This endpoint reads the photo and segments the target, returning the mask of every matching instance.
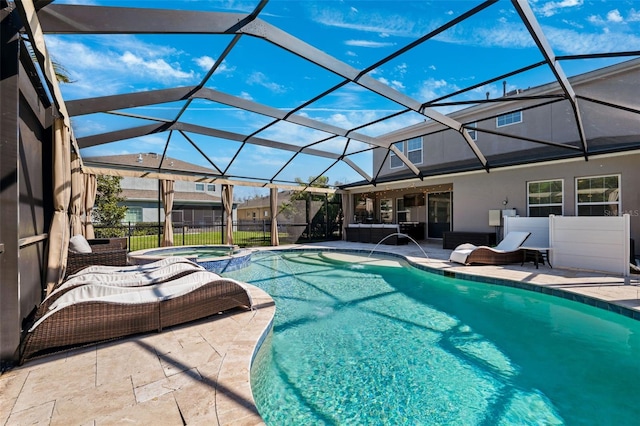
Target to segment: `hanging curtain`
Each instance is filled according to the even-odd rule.
[[[86,239],[94,239],[95,237],[94,228],[92,222],[92,213],[95,201],[97,189],[97,183],[96,176],[92,174],[84,174],[84,183],[85,191],[84,196],[85,218],[84,234]]]
[[[71,236],[80,234],[84,235],[83,229],[82,218],[84,211],[84,180],[81,168],[80,157],[76,152],[71,152],[71,202],[70,206],[71,214],[70,218]]]
[[[279,238],[277,222],[278,206],[278,192],[277,188],[270,188],[270,199],[271,221],[271,246],[279,246]]]
[[[343,226],[347,226],[349,223],[353,223],[353,214],[354,216],[353,207],[353,195],[345,191],[342,195],[342,200],[343,222]],[[345,233],[343,233],[343,239],[347,239]]]
[[[53,172],[52,179],[54,212],[49,232],[47,265],[46,274],[47,295],[51,292],[55,286],[61,282],[65,274],[69,239],[69,229],[68,208],[71,196],[71,182],[70,133],[62,118],[57,118],[54,122],[53,157]]]
[[[174,199],[174,181],[170,180],[161,180],[162,200],[165,214],[163,237],[160,245],[164,247],[169,246],[173,246],[174,241],[173,236],[172,211]]]
[[[226,230],[226,244],[230,245],[234,245],[233,232],[233,216],[232,212],[233,204],[233,185],[225,185],[224,187],[222,196],[223,206],[225,210]]]

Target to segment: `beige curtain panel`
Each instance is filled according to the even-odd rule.
[[[80,158],[77,153],[73,152],[71,154],[71,191],[70,218],[71,236],[80,234],[84,235],[84,227],[82,222],[82,218],[84,213],[84,177],[81,168],[81,163]]]
[[[271,246],[279,246],[279,238],[277,222],[278,206],[278,188],[270,188],[270,197],[271,231]]]
[[[84,174],[85,191],[84,195],[85,215],[84,234],[87,239],[91,239],[95,238],[94,228],[92,222],[92,213],[94,206],[97,190],[97,180],[95,175],[91,174]]]
[[[353,195],[347,193],[343,193],[341,198],[342,198],[343,222],[343,226],[353,222],[353,217],[354,213],[353,208]],[[343,234],[343,239],[347,237]]]
[[[233,206],[233,185],[225,185],[223,189],[222,197],[223,205],[225,210],[226,232],[226,243],[230,245],[234,245],[233,230],[233,214],[232,210]]]
[[[168,246],[173,246],[174,240],[172,218],[172,211],[174,199],[174,181],[170,180],[160,180],[162,193],[161,194],[165,215],[163,235],[161,246],[165,247]]]
[[[63,120],[60,118],[55,120],[54,125],[53,156],[53,192],[54,212],[49,232],[47,266],[46,273],[47,295],[51,292],[54,287],[61,282],[65,274],[68,251],[69,237],[69,229],[68,208],[71,196],[71,178],[70,133]]]

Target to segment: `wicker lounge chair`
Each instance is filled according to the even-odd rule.
[[[201,266],[188,261],[186,262],[175,262],[171,263],[165,262],[154,268],[148,268],[136,270],[130,270],[129,272],[103,273],[96,272],[92,273],[81,273],[75,274],[55,288],[43,301],[38,307],[35,318],[38,318],[45,314],[51,304],[55,302],[60,297],[73,289],[83,285],[102,285],[116,287],[140,287],[152,285],[177,279],[182,276],[190,274],[194,272],[206,270]]]
[[[127,242],[126,238],[114,238],[110,239],[98,239],[86,240],[90,247],[91,252],[85,253],[75,252],[70,249],[68,253],[66,275],[69,276],[90,265],[99,265],[122,266],[127,265]]]
[[[90,284],[77,287],[67,292],[51,304],[47,312],[30,327],[23,338],[20,357],[21,363],[30,358],[70,348],[74,346],[88,344],[156,330],[202,318],[237,307],[251,308],[252,304],[250,296],[242,283],[207,271],[198,271],[169,282],[143,287],[118,287]]]
[[[496,247],[478,246],[471,244],[462,244],[452,251],[449,260],[453,262],[461,263],[467,265],[477,264],[492,265],[497,265],[522,262],[523,256],[523,251],[519,248],[529,236],[530,232],[510,232],[505,237]]]

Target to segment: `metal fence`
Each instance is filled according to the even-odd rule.
[[[94,225],[96,238],[126,237],[128,241],[128,250],[133,251],[159,247],[162,239],[163,223],[128,223],[117,226],[108,226]],[[286,244],[335,240],[342,239],[342,222],[330,223],[313,221],[309,223],[278,223],[279,240],[281,244]],[[214,224],[200,225],[173,223],[174,246],[189,245],[226,245],[224,223],[219,222]],[[244,247],[267,246],[271,245],[271,222],[267,220],[257,221],[233,221],[234,244]]]

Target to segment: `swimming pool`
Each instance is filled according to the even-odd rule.
[[[363,256],[358,263],[342,262],[339,252],[289,252],[280,254],[253,254],[251,266],[226,275],[254,284],[271,294],[277,305],[273,331],[256,356],[252,370],[252,387],[257,406],[267,425],[332,424],[612,424],[634,424],[640,416],[640,322],[584,304],[514,288],[453,279],[412,268],[393,256],[379,263]]]

